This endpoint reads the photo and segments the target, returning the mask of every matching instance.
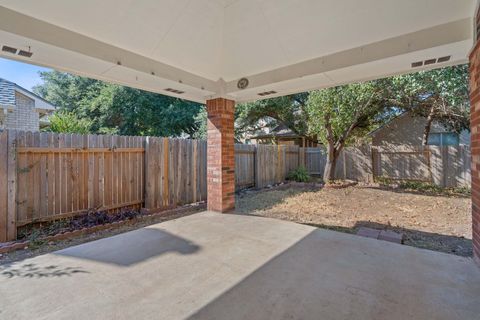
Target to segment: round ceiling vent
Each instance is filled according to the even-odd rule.
[[[249,80],[246,78],[241,78],[237,83],[237,87],[240,89],[245,89],[247,88],[249,84]]]

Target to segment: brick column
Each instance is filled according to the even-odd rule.
[[[208,127],[207,158],[207,206],[209,210],[220,212],[227,212],[235,209],[235,169],[234,146],[234,118],[235,102],[231,100],[220,98],[207,101]]]
[[[470,117],[471,135],[471,172],[472,212],[472,228],[473,250],[474,258],[480,266],[480,42],[477,35],[477,41],[469,57],[470,63],[470,93],[471,113]],[[477,25],[480,25],[480,17],[477,12]]]

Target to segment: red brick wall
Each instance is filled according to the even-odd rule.
[[[233,210],[235,206],[235,168],[234,145],[234,117],[235,103],[234,101],[221,98],[210,100],[207,101],[208,124],[207,159],[207,204],[208,210],[223,212],[227,212]]]
[[[480,264],[480,41],[477,42],[470,55],[470,91],[471,113],[471,149],[472,161],[471,165],[472,189],[472,233],[474,257],[476,261]],[[477,25],[480,21],[479,16],[477,13]]]

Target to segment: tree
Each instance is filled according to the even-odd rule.
[[[206,140],[207,138],[207,112],[205,107],[204,106],[194,118],[195,125],[197,129],[195,133],[192,136],[193,138]]]
[[[469,129],[469,114],[470,108],[469,104],[468,71],[468,65],[461,65],[428,71],[423,71],[406,75],[391,77],[389,89],[390,103],[419,116],[423,116],[427,119],[424,130],[422,140],[424,145],[427,145],[432,123],[436,121],[457,132],[461,132],[462,130]]]
[[[355,134],[372,128],[379,116],[385,108],[382,99],[382,95],[385,83],[382,81],[373,81],[371,82],[359,83],[325,89],[311,92],[308,99],[306,109],[308,116],[308,121],[309,133],[317,135],[327,148],[327,160],[324,173],[324,181],[334,181],[336,164],[339,155],[348,140]]]
[[[195,122],[195,118],[204,106],[200,104],[180,99],[122,86],[111,84],[101,81],[72,75],[55,71],[39,73],[44,83],[34,88],[35,92],[48,100],[63,110],[74,113],[79,119],[86,119],[91,122],[90,131],[94,133],[102,133],[128,135],[176,136],[186,135],[191,136],[197,131],[199,125]]]
[[[47,130],[52,132],[61,133],[67,133],[86,134],[90,133],[91,122],[86,119],[79,119],[74,113],[66,111],[60,111],[55,113],[48,117],[50,124]]]
[[[299,135],[304,135],[308,133],[307,128],[306,115],[305,108],[308,97],[308,92],[298,94],[246,103],[237,105],[236,110],[236,126],[235,130],[237,138],[239,138],[246,134],[250,134],[255,133],[262,129],[267,128],[271,129],[279,125],[283,125]]]

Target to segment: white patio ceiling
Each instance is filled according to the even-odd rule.
[[[88,0],[76,1],[54,0],[0,0],[0,46],[7,46],[34,53],[30,58],[0,50],[0,56],[29,62],[95,78],[201,102],[213,97],[221,96],[243,101],[276,96],[429,68],[464,63],[473,44],[473,17],[476,0],[213,0]],[[450,61],[412,68],[411,63],[450,55]],[[237,84],[240,78],[247,78],[249,82],[247,89],[238,89]],[[277,93],[265,96],[258,95],[269,90]],[[164,89],[184,91],[181,95]]]

